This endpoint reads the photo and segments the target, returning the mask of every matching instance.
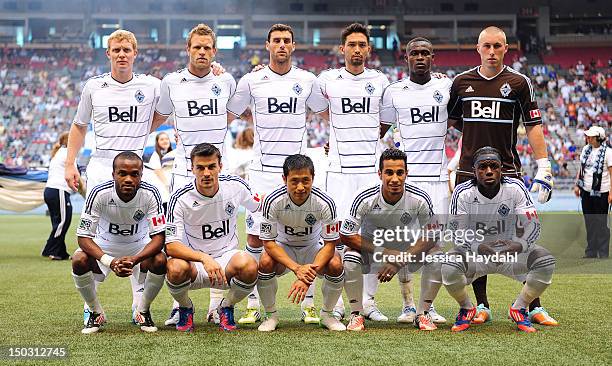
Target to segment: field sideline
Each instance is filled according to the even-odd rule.
[[[499,276],[489,276],[489,295],[494,317],[493,323],[474,327],[462,334],[451,334],[449,323],[432,333],[418,332],[413,326],[395,324],[395,318],[402,307],[397,281],[382,285],[377,298],[380,308],[390,319],[389,324],[367,322],[367,331],[362,333],[332,333],[318,327],[301,323],[299,306],[290,304],[285,298],[293,276],[285,276],[280,281],[278,301],[281,319],[280,329],[272,334],[261,334],[254,327],[245,327],[233,334],[222,334],[215,326],[203,323],[208,303],[208,290],[192,292],[196,310],[196,330],[194,334],[179,334],[175,329],[162,327],[171,305],[171,297],[165,288],[152,306],[153,317],[160,329],[156,334],[144,334],[130,323],[131,298],[128,281],[112,277],[100,287],[100,299],[109,319],[104,332],[88,336],[82,335],[82,302],[73,284],[69,261],[53,262],[39,256],[50,229],[49,217],[40,216],[0,216],[0,226],[4,234],[0,238],[0,269],[2,276],[0,283],[0,346],[61,346],[69,348],[69,358],[61,360],[27,361],[22,364],[71,364],[208,365],[226,364],[241,365],[368,364],[393,364],[546,365],[612,365],[610,342],[612,331],[612,295],[612,261],[589,261],[580,259],[585,236],[574,228],[583,218],[577,214],[549,214],[542,217],[544,235],[541,244],[551,249],[555,255],[563,254],[551,286],[541,301],[562,325],[558,327],[539,327],[536,334],[518,334],[512,322],[506,318],[507,309],[518,293],[520,284]],[[443,287],[435,304],[439,313],[452,320],[458,308]],[[78,218],[74,216],[68,238],[70,253],[77,247],[74,232]],[[319,308],[322,300],[318,285],[315,302]],[[236,313],[238,318],[245,304],[239,304]],[[0,364],[8,364],[8,360],[0,359]]]

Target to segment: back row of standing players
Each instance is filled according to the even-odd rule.
[[[69,138],[66,178],[70,186],[75,187],[78,175],[74,162],[79,149],[83,144],[88,124],[92,122],[96,141],[96,149],[87,168],[88,190],[111,178],[112,159],[123,151],[131,151],[141,156],[148,135],[173,115],[178,141],[171,190],[177,192],[192,180],[190,152],[200,142],[213,143],[222,153],[227,124],[249,107],[253,114],[255,138],[253,159],[249,173],[249,183],[253,191],[265,196],[282,183],[282,165],[287,156],[306,152],[306,107],[330,121],[329,158],[324,189],[338,205],[338,217],[346,217],[351,205],[351,194],[362,187],[378,183],[377,159],[382,149],[379,140],[394,123],[400,131],[402,149],[407,154],[408,179],[431,197],[434,213],[448,213],[449,194],[444,141],[448,123],[456,122],[463,132],[463,148],[458,173],[464,180],[472,176],[471,161],[474,151],[481,146],[495,146],[501,151],[504,175],[515,176],[520,175],[520,162],[516,150],[516,128],[521,117],[528,130],[528,136],[540,167],[536,179],[540,184],[540,200],[547,200],[552,184],[542,131],[540,113],[528,78],[502,65],[507,46],[503,32],[493,27],[485,29],[479,39],[479,50],[484,64],[459,75],[453,83],[445,77],[432,77],[430,70],[434,52],[431,42],[417,38],[407,44],[406,57],[411,77],[389,85],[385,74],[364,67],[370,52],[368,29],[361,24],[352,24],[343,31],[341,50],[345,57],[346,68],[325,71],[317,78],[311,73],[292,66],[291,55],[295,48],[292,29],[285,25],[275,24],[268,33],[266,48],[270,53],[270,65],[246,75],[236,84],[230,74],[214,75],[210,68],[216,52],[215,35],[209,27],[201,24],[195,27],[188,36],[187,49],[190,57],[188,67],[168,75],[161,81],[149,76],[133,73],[132,68],[137,52],[136,38],[128,31],[118,31],[111,35],[107,52],[112,72],[87,80]],[[248,213],[246,218],[247,230],[247,251],[259,260],[264,246],[260,239],[261,213]],[[379,281],[374,274],[365,279],[365,315],[374,320],[386,320],[373,301]],[[407,316],[414,319],[410,274],[400,278]],[[251,294],[244,322],[254,322],[259,317],[257,295]],[[144,284],[132,275],[134,306],[139,303],[138,294]],[[343,306],[337,306],[336,316],[343,316]],[[306,318],[315,318],[316,314],[305,312]],[[305,303],[304,310],[312,310],[311,303]]]

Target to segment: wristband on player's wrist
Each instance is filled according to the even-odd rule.
[[[540,158],[542,159],[537,159],[536,161],[538,169],[549,169],[551,168],[551,164],[548,158]]]
[[[112,262],[115,258],[109,255],[105,254],[102,254],[104,255],[100,258],[100,262],[106,266],[110,268]]]

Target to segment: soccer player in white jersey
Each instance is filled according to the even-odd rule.
[[[75,285],[89,309],[86,324],[81,333],[87,334],[97,332],[105,321],[104,312],[97,297],[95,280],[101,282],[113,271],[118,277],[137,276],[144,277],[144,290],[136,310],[135,321],[145,333],[157,331],[148,308],[163,286],[166,270],[166,255],[161,251],[164,243],[165,220],[160,194],[154,186],[141,181],[143,167],[143,163],[139,156],[132,152],[122,152],[114,158],[112,180],[95,186],[87,197],[78,228],[77,233],[79,247],[72,257],[72,268]]]
[[[169,255],[167,281],[169,292],[179,304],[179,322],[175,325],[178,331],[190,331],[194,330],[193,305],[188,295],[189,290],[205,288],[229,289],[226,296],[221,302],[217,310],[220,320],[219,326],[221,330],[232,331],[236,329],[234,318],[234,305],[248,295],[254,289],[257,279],[257,263],[254,258],[245,252],[238,249],[238,235],[236,231],[236,222],[240,205],[251,211],[258,211],[260,204],[259,198],[253,195],[247,183],[237,176],[219,174],[222,168],[220,150],[211,144],[205,143],[195,146],[190,153],[191,168],[195,179],[171,195],[167,216],[166,250]]]
[[[291,57],[295,47],[292,27],[282,24],[275,24],[269,30],[266,45],[270,55],[270,64],[262,69],[244,75],[237,84],[236,91],[227,104],[227,111],[239,117],[249,105],[252,112],[254,127],[254,155],[249,171],[249,182],[254,192],[265,195],[282,183],[282,166],[286,157],[295,154],[305,153],[307,145],[306,122],[306,102],[310,95],[316,78],[314,74],[292,66]],[[247,251],[259,260],[264,246],[259,238],[259,231],[262,213],[246,214],[247,239]],[[240,324],[253,323],[260,319],[258,299],[255,291],[248,299],[247,311],[239,321]]]
[[[434,213],[442,220],[448,212],[449,199],[447,161],[445,149],[445,139],[447,131],[447,104],[449,100],[452,82],[449,78],[431,75],[431,66],[434,59],[433,45],[427,39],[419,37],[407,42],[405,59],[408,67],[409,77],[393,83],[385,90],[382,101],[381,114],[382,131],[386,131],[394,123],[400,132],[402,149],[406,153],[408,162],[408,181],[428,193],[432,200]],[[398,275],[403,301],[403,309],[397,320],[401,322],[412,322],[416,315],[412,291],[413,287],[412,276],[404,267]],[[445,323],[446,319],[431,308],[430,314],[435,323]]]
[[[216,43],[216,35],[207,24],[198,24],[190,32],[187,38],[186,50],[189,55],[189,63],[186,68],[167,74],[161,82],[161,96],[156,108],[155,117],[162,119],[174,113],[174,125],[178,138],[171,183],[171,194],[193,180],[191,169],[190,152],[197,144],[205,142],[215,145],[224,157],[224,142],[227,130],[228,116],[226,109],[226,103],[235,90],[236,82],[229,72],[216,76],[211,65],[217,52]],[[216,309],[223,296],[222,291],[211,288],[209,311],[211,322],[215,317]],[[175,302],[169,318],[165,325],[175,325],[178,321],[178,303]]]
[[[263,218],[260,229],[260,237],[264,244],[265,250],[260,259],[258,270],[258,288],[262,303],[266,312],[266,318],[257,329],[268,332],[274,330],[278,327],[279,318],[275,302],[278,288],[277,277],[292,271],[296,277],[287,296],[295,303],[301,303],[316,276],[325,276],[322,287],[323,305],[320,314],[320,324],[331,330],[342,331],[347,328],[331,314],[342,292],[344,277],[344,272],[341,257],[335,250],[339,237],[339,225],[335,204],[331,197],[317,187],[313,187],[314,167],[312,160],[304,155],[296,154],[285,158],[282,177],[285,184],[272,191],[263,201]]]
[[[340,233],[342,241],[348,248],[343,260],[346,275],[345,286],[351,310],[351,315],[346,329],[354,331],[365,330],[364,317],[360,314],[363,310],[363,273],[376,273],[379,282],[389,282],[400,269],[406,266],[411,274],[422,267],[421,292],[414,324],[421,330],[434,330],[436,327],[429,314],[430,307],[441,285],[440,263],[421,260],[424,254],[434,255],[442,252],[433,238],[419,233],[423,230],[436,230],[437,220],[433,215],[433,209],[431,199],[427,193],[419,188],[406,182],[407,171],[406,154],[398,149],[392,148],[384,151],[380,157],[378,173],[381,181],[377,184],[358,191],[354,198],[348,214],[343,220]],[[398,230],[414,233],[412,237],[404,237],[381,243],[382,238],[389,240],[386,231],[393,232]],[[393,258],[385,259],[386,255],[408,259],[393,261]]]
[[[152,76],[133,73],[133,65],[138,52],[136,39],[133,33],[125,30],[117,30],[109,36],[106,54],[110,62],[110,72],[88,79],[83,88],[76,115],[71,126],[68,143],[65,177],[69,187],[76,190],[80,176],[75,164],[76,157],[84,143],[89,123],[95,134],[96,146],[87,166],[87,192],[89,193],[95,186],[112,178],[112,162],[114,157],[122,151],[132,151],[141,157],[150,132],[159,126],[161,121],[153,121],[154,110],[160,95],[160,81]],[[137,283],[136,278],[131,276],[133,298],[132,309],[133,315],[141,294],[143,284]]]
[[[525,283],[509,310],[509,317],[516,323],[519,330],[530,333],[536,331],[529,318],[527,309],[530,303],[544,292],[551,283],[556,260],[548,250],[535,244],[539,237],[541,229],[537,213],[530,195],[521,180],[515,178],[502,176],[502,157],[498,149],[486,146],[477,150],[473,157],[473,169],[475,178],[458,185],[453,193],[450,205],[449,229],[455,230],[455,248],[447,253],[447,259],[442,266],[442,275],[444,284],[449,293],[461,307],[451,331],[457,332],[467,330],[477,311],[469,297],[466,285],[483,275],[498,273]]]
[[[328,160],[329,164],[324,188],[334,199],[338,206],[340,217],[345,217],[349,210],[354,192],[365,186],[370,186],[378,182],[376,163],[381,151],[379,142],[380,128],[379,115],[382,92],[389,84],[387,77],[379,71],[366,68],[365,64],[372,50],[369,43],[370,33],[366,26],[355,22],[342,30],[340,52],[344,55],[345,67],[323,71],[317,79],[310,98],[311,106],[315,112],[323,112],[328,117],[330,125]],[[374,299],[379,283],[376,275],[367,274],[365,284],[364,314],[367,318],[378,321],[389,320],[377,307]],[[341,320],[344,315],[344,306],[341,300],[333,313]]]

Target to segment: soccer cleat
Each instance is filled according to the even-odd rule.
[[[476,308],[476,314],[472,320],[473,325],[474,324],[483,324],[483,323],[492,321],[492,314],[489,308],[485,306],[483,305],[485,304],[479,304]]]
[[[87,315],[87,323],[84,327],[81,332],[84,334],[91,334],[99,331],[102,326],[105,322],[104,313],[98,313],[88,310],[87,309],[88,314]]]
[[[246,312],[238,321],[239,324],[254,324],[259,321],[261,321],[261,316],[259,310],[256,308],[247,308]]]
[[[339,321],[334,317],[333,316],[331,312],[326,312],[322,310],[320,312],[320,325],[332,331],[344,331],[347,329],[346,326]]]
[[[474,317],[476,313],[476,307],[472,307],[471,309],[466,309],[462,308],[460,309],[455,322],[451,329],[452,332],[458,332],[467,330],[470,326],[470,324]]]
[[[437,313],[433,305],[433,303],[430,307],[429,314],[434,324],[445,324],[447,321],[447,319],[441,315]]]
[[[420,330],[428,331],[432,331],[437,329],[437,327],[433,321],[433,320],[429,312],[424,312],[424,314],[421,314],[415,317],[414,323],[416,328]]]
[[[388,321],[388,317],[383,314],[377,307],[377,303],[373,302],[369,306],[365,307],[362,313],[365,317],[366,318],[373,321],[382,322],[386,322]]]
[[[192,332],[194,329],[194,324],[193,320],[194,312],[194,308],[180,307],[178,309],[179,316],[179,320],[176,325],[176,329],[183,332]]]
[[[510,318],[517,324],[517,328],[521,331],[525,332],[530,333],[536,332],[536,329],[532,325],[529,319],[527,311],[525,308],[518,309],[510,308],[509,313]]]
[[[258,330],[264,332],[269,332],[273,331],[277,328],[279,321],[277,312],[273,312],[275,313],[266,313],[266,319],[259,325]]]
[[[217,310],[209,310],[208,314],[207,315],[207,319],[206,319],[208,323],[220,324],[220,318],[218,313]]]
[[[529,320],[534,323],[547,326],[557,326],[559,325],[558,321],[551,317],[546,310],[542,307],[536,307],[535,309],[529,312]]]
[[[346,329],[350,331],[361,331],[365,330],[365,320],[363,316],[358,314],[351,314],[350,318],[349,316],[349,321],[347,325]]]
[[[234,306],[229,306],[227,307],[218,307],[217,311],[219,318],[219,329],[225,331],[235,331],[237,328],[234,319]]]
[[[313,306],[309,307],[306,307],[302,309],[302,321],[307,324],[318,324],[320,323],[320,319],[316,312],[316,308]]]
[[[147,311],[143,312],[137,312],[135,318],[137,325],[139,325],[141,330],[145,332],[156,332],[158,329],[155,325],[152,319],[150,311]]]
[[[176,326],[176,325],[179,321],[179,309],[178,307],[172,309],[169,317],[164,323],[165,326]]]
[[[405,306],[400,314],[397,319],[397,322],[402,323],[413,323],[416,317],[416,309],[412,306]]]
[[[345,316],[345,312],[344,307],[334,307],[333,311],[332,312],[332,316],[338,320],[341,321],[343,320]]]

